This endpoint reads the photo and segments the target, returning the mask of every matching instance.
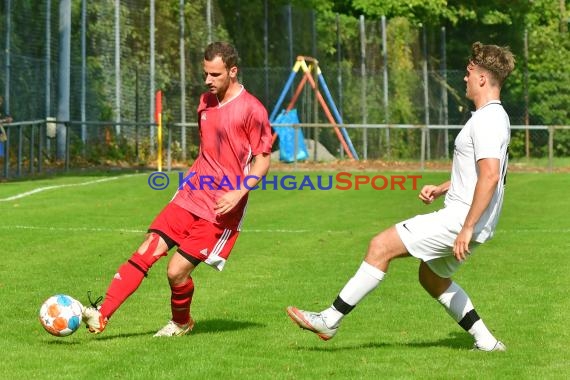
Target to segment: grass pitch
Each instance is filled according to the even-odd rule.
[[[417,200],[417,190],[377,191],[367,186],[357,191],[268,190],[252,192],[244,229],[222,274],[204,265],[195,271],[196,291],[191,311],[197,323],[193,334],[175,339],[151,337],[169,318],[169,290],[165,273],[167,259],[159,260],[136,293],[116,312],[103,335],[90,336],[83,327],[69,338],[55,338],[45,332],[36,318],[41,301],[53,294],[67,293],[87,304],[86,291],[103,295],[117,267],[138,247],[151,220],[173,195],[174,186],[160,192],[148,187],[148,173],[125,176],[79,176],[0,184],[0,200],[2,259],[0,263],[0,379],[325,379],[397,378],[402,379],[565,379],[570,377],[568,320],[570,279],[570,217],[570,175],[510,173],[502,218],[494,239],[480,248],[454,278],[467,291],[487,326],[509,347],[506,353],[470,352],[472,340],[418,284],[416,259],[395,260],[385,281],[346,318],[336,337],[327,343],[296,327],[284,313],[288,304],[317,311],[327,307],[359,266],[371,236],[404,218],[441,208],[441,200],[428,207]],[[423,173],[419,186],[447,180],[447,173]],[[292,173],[271,173],[280,176]]]

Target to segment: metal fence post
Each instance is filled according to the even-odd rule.
[[[549,133],[548,142],[548,164],[549,172],[553,172],[553,144],[555,127],[553,126],[549,126],[548,129]]]
[[[9,169],[9,161],[10,157],[9,153],[10,145],[10,128],[6,128],[5,130],[6,136],[6,140],[1,144],[4,144],[4,177],[8,179]]]
[[[426,137],[427,125],[423,126],[421,126],[421,148],[420,167],[423,172],[425,166],[426,146]]]
[[[65,172],[69,171],[70,151],[70,125],[69,121],[64,123],[66,133],[65,148]]]
[[[47,128],[47,122],[43,125],[41,123],[37,124],[39,125],[38,150],[38,173],[42,173],[42,163],[44,147],[45,133],[45,128]],[[44,125],[46,126],[44,129]]]
[[[18,126],[18,138],[17,159],[17,177],[21,177],[22,162],[23,142],[22,143],[23,137],[22,126]]]
[[[172,148],[172,126],[169,122],[168,124],[167,122],[166,127],[168,135],[167,144],[167,171],[169,172],[171,171],[172,163],[172,152],[171,154]]]
[[[30,128],[29,149],[29,161],[28,170],[29,174],[33,174],[34,172],[34,162],[33,164],[34,158],[34,150],[35,130],[35,124],[32,124]]]

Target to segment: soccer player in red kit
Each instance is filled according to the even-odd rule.
[[[150,225],[145,241],[119,269],[110,284],[103,302],[99,308],[94,305],[83,310],[83,319],[91,333],[99,333],[104,330],[109,319],[120,306],[139,286],[153,264],[175,246],[179,247],[168,262],[167,275],[171,290],[172,319],[153,336],[182,336],[193,329],[195,323],[190,314],[190,307],[194,290],[194,284],[191,274],[198,264],[203,262],[218,270],[222,270],[239,234],[247,203],[249,189],[253,188],[268,171],[270,164],[271,142],[271,131],[266,108],[238,82],[238,54],[233,46],[224,42],[214,42],[206,47],[203,60],[204,80],[209,90],[201,96],[198,108],[198,118],[200,137],[200,150],[197,159],[186,174],[184,183],[171,200]]]

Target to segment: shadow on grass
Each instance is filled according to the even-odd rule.
[[[262,324],[246,321],[219,319],[208,319],[204,320],[198,320],[192,332],[187,335],[189,336],[201,334],[206,334],[241,330],[255,328],[260,328],[266,326]],[[143,332],[127,333],[122,333],[114,335],[104,335],[96,338],[99,340],[109,340],[119,338],[123,338],[143,336],[153,336],[159,328],[157,326],[157,330],[152,330]]]
[[[45,343],[49,345],[60,346],[69,346],[78,345],[82,344],[82,342],[77,340],[63,340],[59,338],[56,340],[50,340]]]
[[[265,325],[258,323],[247,321],[230,320],[220,319],[209,319],[205,320],[196,321],[196,325],[190,335],[194,335],[208,333],[214,333],[231,331],[235,331],[254,328],[260,328],[265,326]]]
[[[421,348],[440,347],[463,350],[472,348],[473,342],[469,335],[462,333],[450,333],[448,338],[441,339],[433,341],[417,341],[400,343],[380,342],[369,342],[360,344],[344,345],[340,344],[328,346],[300,346],[296,347],[297,350],[302,351],[331,352],[338,352],[363,349],[376,348],[404,348],[408,347],[415,348]]]
[[[435,341],[430,341],[412,342],[404,344],[406,346],[423,348],[424,347],[443,347],[457,349],[471,349],[473,346],[473,338],[468,334],[460,332],[453,332],[446,338]]]

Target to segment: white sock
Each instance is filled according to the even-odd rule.
[[[473,336],[479,347],[490,350],[495,346],[498,341],[488,329],[484,323],[480,318],[478,321],[473,324],[472,328],[467,331]]]
[[[363,261],[361,265],[355,274],[346,284],[335,301],[334,305],[325,310],[321,313],[327,326],[331,328],[337,326],[343,317],[351,311],[353,307],[365,297],[369,293],[376,288],[384,277],[385,273],[377,268]]]
[[[487,328],[483,321],[478,316],[470,299],[464,290],[453,281],[449,288],[441,294],[438,300],[446,310],[450,316],[472,335],[479,346],[485,348],[491,348],[496,344],[497,340]]]
[[[320,313],[323,318],[327,327],[332,328],[336,328],[342,319],[345,315],[340,312],[333,307],[335,306],[331,306]]]

